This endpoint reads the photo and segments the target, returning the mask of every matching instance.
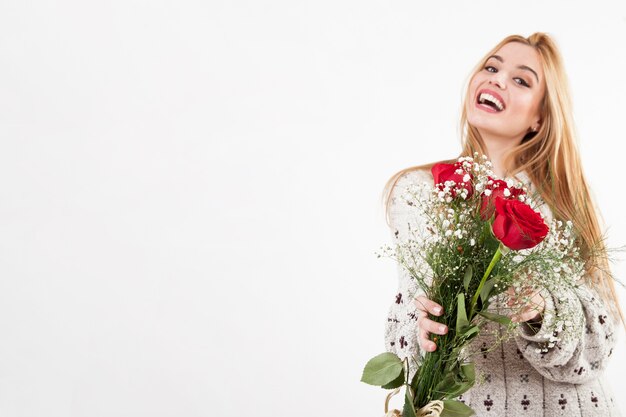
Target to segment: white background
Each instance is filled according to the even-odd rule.
[[[365,361],[384,350],[383,333],[387,311],[397,290],[396,264],[373,254],[390,239],[379,198],[387,178],[404,167],[457,156],[460,148],[458,126],[463,86],[473,65],[505,35],[547,31],[561,47],[572,88],[585,171],[606,219],[611,247],[626,245],[626,223],[623,217],[624,122],[626,114],[626,6],[617,2],[539,1],[512,2],[329,1],[30,1],[5,0],[0,5],[0,416],[279,416],[381,416],[386,391],[359,382]],[[623,331],[608,373],[615,390],[622,389],[626,352]],[[616,276],[626,278],[624,262],[615,265]]]

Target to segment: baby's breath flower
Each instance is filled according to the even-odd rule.
[[[474,158],[468,157],[459,158],[460,166],[456,172],[463,176],[463,181],[470,184],[476,192],[471,194],[453,180],[437,186],[425,183],[414,187],[404,196],[409,209],[424,222],[410,222],[408,238],[386,252],[403,265],[413,279],[414,290],[420,289],[430,297],[456,296],[459,291],[464,292],[463,281],[467,266],[471,265],[475,268],[469,286],[469,293],[476,291],[478,283],[494,254],[494,239],[488,227],[478,214],[482,195],[493,195],[490,187],[496,183],[488,177],[494,177],[491,169],[492,165],[485,156],[475,153]],[[544,289],[553,294],[556,290],[555,302],[569,302],[559,294],[571,292],[585,272],[576,243],[572,221],[546,221],[549,227],[548,236],[534,248],[504,253],[498,264],[497,274],[492,274],[489,279],[494,279],[491,294],[503,295],[508,288],[513,287],[519,300],[530,300],[529,296],[525,295],[528,288]],[[553,323],[551,329],[545,329],[549,336],[538,347],[539,352],[546,352],[559,346],[561,339],[571,332],[566,330],[579,323],[579,317],[564,317],[558,308],[544,323]],[[534,200],[523,193],[517,199],[536,209]],[[508,198],[513,194],[510,189],[504,188],[503,195]],[[515,183],[509,180],[506,187]],[[519,182],[516,188],[524,188]]]

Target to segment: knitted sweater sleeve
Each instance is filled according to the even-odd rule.
[[[598,376],[606,367],[616,343],[615,333],[617,325],[611,314],[598,294],[586,284],[580,284],[577,288],[565,289],[557,291],[541,290],[546,303],[541,325],[538,329],[524,323],[519,328],[516,338],[517,345],[524,356],[535,369],[545,377],[555,381],[573,383],[583,383]]]
[[[422,354],[417,337],[418,333],[417,314],[414,298],[422,292],[406,270],[398,263],[398,287],[390,307],[385,328],[385,341],[386,351],[394,353],[402,359],[406,357],[412,358]],[[402,197],[407,186],[413,183],[432,180],[429,173],[424,171],[413,171],[402,175],[390,193],[390,204],[389,208],[391,235],[393,244],[399,243],[407,239],[409,235],[409,230],[416,230],[424,220],[415,215],[415,210],[410,207]]]

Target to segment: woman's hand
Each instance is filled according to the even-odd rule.
[[[438,304],[430,300],[424,296],[419,296],[414,299],[419,314],[417,322],[419,327],[418,342],[423,351],[433,352],[437,347],[435,343],[429,339],[429,333],[434,333],[440,335],[446,334],[448,330],[447,326],[437,322],[433,321],[428,318],[428,313],[439,316],[443,313],[443,308]]]
[[[529,288],[524,288],[519,295],[512,286],[506,291],[510,298],[506,305],[512,308],[513,313],[509,316],[513,322],[535,322],[540,321],[545,308],[545,299],[540,295],[538,290],[533,290]]]

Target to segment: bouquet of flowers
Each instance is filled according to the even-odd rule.
[[[494,177],[488,159],[475,153],[474,157],[461,157],[455,164],[435,164],[432,169],[434,184],[412,184],[401,197],[425,221],[422,229],[409,231],[409,238],[394,247],[385,246],[382,256],[393,258],[406,270],[426,297],[444,307],[444,315],[429,318],[447,325],[449,331],[444,335],[430,335],[437,345],[436,351],[403,360],[388,351],[373,358],[365,366],[361,381],[396,391],[405,386],[403,417],[432,416],[470,416],[474,411],[456,398],[474,385],[476,378],[469,345],[489,320],[507,326],[509,336],[516,325],[509,317],[530,300],[530,295],[542,289],[551,290],[566,287],[574,288],[585,273],[584,263],[575,242],[572,223],[553,220],[547,224],[522,183],[514,184]],[[551,339],[545,342],[545,350],[559,341],[559,332],[572,321],[559,319]],[[491,303],[511,308],[507,315],[499,315],[489,308]],[[395,410],[387,415],[401,415]]]

